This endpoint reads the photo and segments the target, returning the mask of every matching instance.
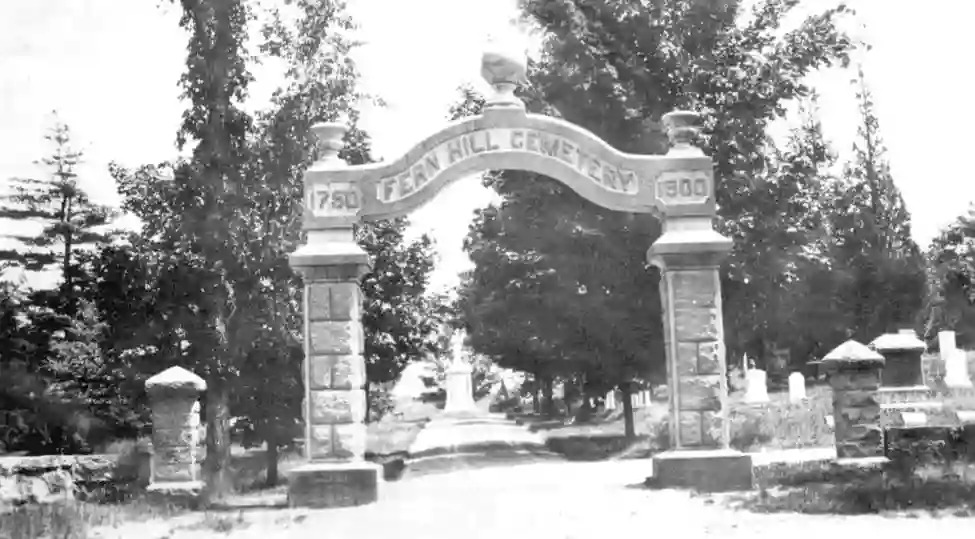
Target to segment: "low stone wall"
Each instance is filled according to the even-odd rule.
[[[148,485],[149,473],[149,456],[143,452],[133,455],[100,455],[0,456],[0,510],[13,506],[31,503],[48,503],[69,498],[81,500],[109,500],[122,498]]]

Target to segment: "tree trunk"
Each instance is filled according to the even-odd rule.
[[[266,483],[267,487],[272,488],[276,486],[279,480],[278,465],[279,458],[277,429],[272,426],[266,427],[267,435],[265,436],[266,450]]]
[[[554,414],[554,410],[553,381],[551,377],[545,377],[542,382],[543,402],[543,414],[550,419]]]
[[[371,422],[372,410],[372,406],[370,400],[370,384],[367,379],[364,389],[366,406],[365,423],[368,424]]]
[[[221,501],[233,492],[233,482],[230,465],[231,454],[229,424],[230,417],[229,408],[229,393],[221,381],[210,381],[206,392],[207,404],[206,411],[207,425],[206,440],[207,452],[204,469],[208,502]]]
[[[623,406],[625,430],[625,437],[628,439],[632,439],[636,437],[635,428],[634,412],[633,410],[631,392],[631,386],[628,382],[620,386],[622,402]]]

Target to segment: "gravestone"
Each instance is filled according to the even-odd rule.
[[[938,333],[940,358],[944,361],[945,369],[945,374],[944,381],[946,386],[953,389],[972,388],[973,386],[970,377],[966,351],[956,349],[955,331],[943,331]]]
[[[788,384],[790,402],[795,403],[802,402],[806,397],[805,378],[801,372],[794,372],[789,375]]]
[[[918,339],[913,329],[903,329],[895,333],[889,333],[880,336],[870,343],[870,347],[882,355],[885,360],[882,376],[881,385],[886,388],[917,387],[924,385],[923,374],[922,355],[926,347],[923,341]]]
[[[612,391],[607,392],[605,399],[605,410],[615,410],[617,406],[616,403],[616,394],[615,390],[610,390]]]
[[[767,374],[764,370],[752,368],[746,372],[746,393],[744,399],[746,403],[753,404],[767,403],[770,399],[767,390]]]

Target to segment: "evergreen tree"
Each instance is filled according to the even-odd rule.
[[[29,272],[56,271],[60,277],[59,296],[70,314],[74,309],[73,303],[86,276],[83,266],[86,252],[111,240],[111,233],[103,229],[111,220],[113,213],[108,207],[93,203],[79,182],[75,170],[82,160],[84,154],[72,147],[71,132],[67,125],[57,122],[45,139],[54,145],[54,153],[40,162],[52,170],[52,176],[46,179],[16,178],[10,180],[14,193],[0,196],[0,219],[11,219],[18,223],[18,228],[25,230],[36,224],[42,225],[38,234],[16,233],[4,233],[6,237],[15,240],[21,247],[0,251],[0,268],[15,267]]]
[[[861,121],[853,158],[844,168],[842,180],[834,186],[834,203],[830,210],[830,227],[833,235],[831,257],[840,278],[838,300],[841,312],[845,315],[850,336],[867,343],[884,332],[919,325],[918,316],[923,306],[926,284],[924,259],[912,237],[910,217],[900,192],[893,180],[871,94],[861,68],[855,81]]]

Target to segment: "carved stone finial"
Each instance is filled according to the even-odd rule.
[[[700,132],[700,115],[693,111],[683,110],[679,110],[665,114],[662,119],[664,125],[670,142],[672,152],[676,150],[678,152],[698,150],[693,144]]]
[[[524,104],[513,94],[519,84],[527,83],[527,53],[523,51],[517,53],[510,48],[504,48],[491,40],[488,47],[482,55],[481,75],[494,90],[494,94],[487,99],[486,106],[515,106],[524,108]]]
[[[311,129],[321,152],[318,162],[323,163],[338,161],[339,159],[338,155],[344,147],[344,136],[348,129],[346,125],[342,123],[330,122],[324,122],[313,125]]]

